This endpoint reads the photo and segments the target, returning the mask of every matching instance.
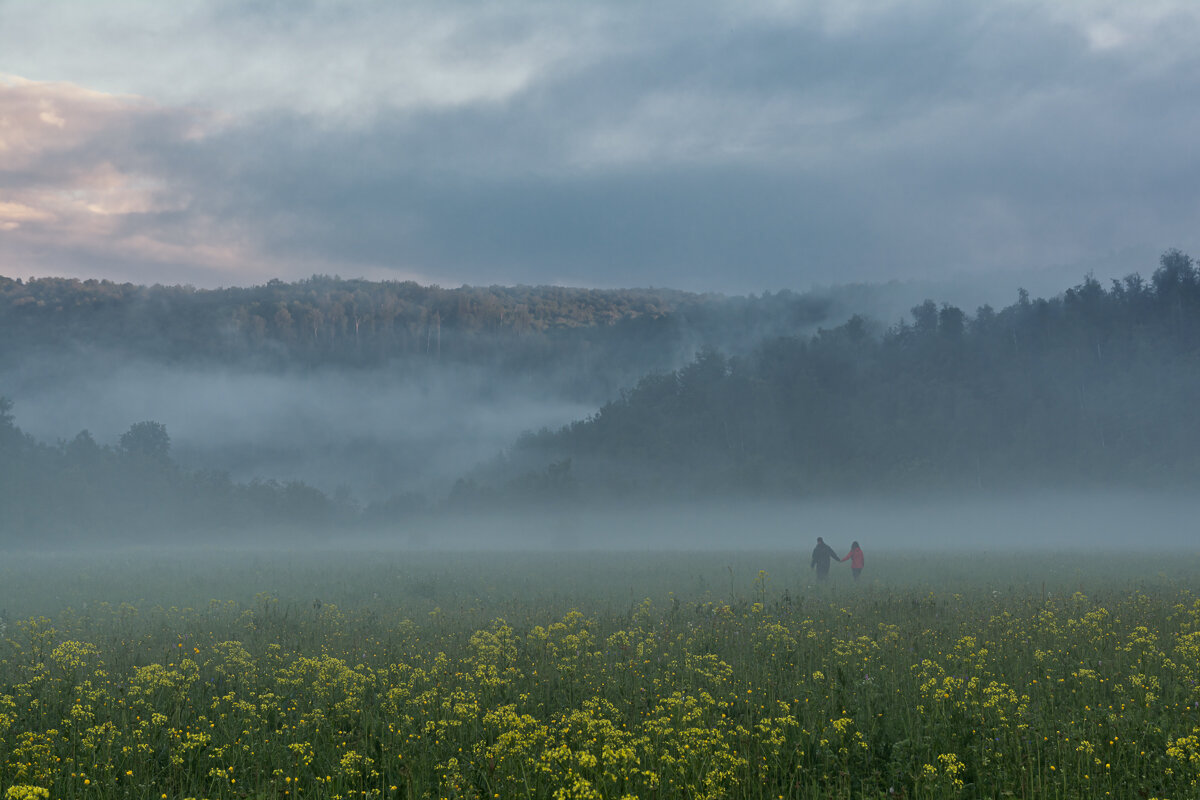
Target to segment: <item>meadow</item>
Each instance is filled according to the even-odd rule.
[[[178,550],[79,554],[0,554],[0,798],[689,798],[1200,798],[1200,555],[1109,553],[887,553],[868,550],[867,570],[857,583],[840,564],[828,584],[814,584],[804,552],[318,552]]]

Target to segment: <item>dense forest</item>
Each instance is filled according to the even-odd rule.
[[[829,493],[1116,486],[1195,487],[1200,481],[1200,273],[1190,256],[1170,250],[1148,282],[1135,273],[1106,287],[1090,276],[1056,298],[1032,299],[1022,290],[1016,303],[999,311],[984,305],[972,317],[956,307],[927,301],[912,309],[912,318],[886,328],[860,316],[811,336],[778,337],[763,342],[748,355],[731,357],[709,348],[681,369],[650,375],[589,417],[560,429],[527,434],[508,455],[460,482],[455,491],[462,502],[492,503],[517,491],[585,496],[739,493],[795,497]]]
[[[17,426],[12,403],[0,394],[0,534],[6,542],[107,530],[132,539],[166,530],[180,532],[302,526],[312,531],[399,524],[414,513],[443,510],[753,495],[790,499],[838,494],[1128,486],[1192,488],[1200,481],[1200,269],[1187,254],[1170,250],[1147,281],[1136,274],[1104,285],[1092,277],[1052,298],[1032,298],[1022,290],[1007,308],[980,307],[971,315],[952,305],[925,300],[894,325],[858,316],[831,327],[813,328],[829,307],[808,296],[789,293],[723,300],[674,293],[561,291],[558,303],[533,303],[560,290],[427,290],[427,302],[384,325],[378,307],[388,292],[420,294],[408,284],[364,284],[373,321],[335,314],[317,303],[321,324],[295,322],[305,296],[333,298],[355,283],[332,279],[217,292],[52,280],[3,282],[4,359],[16,362],[48,347],[107,346],[146,357],[147,347],[183,359],[239,359],[280,358],[280,363],[348,357],[438,358],[427,320],[478,338],[479,350],[444,348],[441,357],[479,358],[505,336],[528,337],[526,356],[549,341],[559,356],[619,358],[644,333],[654,342],[655,331],[699,331],[699,349],[683,367],[648,372],[588,417],[554,430],[533,431],[435,497],[397,487],[390,498],[360,505],[348,492],[323,492],[300,481],[234,480],[222,471],[184,469],[172,459],[170,434],[156,421],[134,423],[115,445],[99,445],[87,431],[53,444],[36,441]],[[490,343],[483,320],[514,319],[472,299],[486,297],[530,316]],[[553,330],[589,329],[610,339],[554,339]],[[275,307],[272,323],[255,310]],[[261,321],[239,326],[248,314]]]
[[[321,367],[414,369],[447,364],[475,364],[555,382],[581,398],[610,393],[647,372],[672,367],[704,345],[744,352],[765,336],[811,327],[829,318],[831,298],[785,291],[748,297],[700,295],[667,289],[598,290],[547,286],[441,288],[414,283],[317,276],[291,284],[277,280],[256,287],[204,290],[186,286],[142,286],[105,281],[50,278],[24,280],[0,278],[0,367],[83,349],[160,362],[214,363],[272,370]]]

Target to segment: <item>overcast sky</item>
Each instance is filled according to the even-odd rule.
[[[1200,255],[1200,2],[1176,1],[877,0],[622,2],[328,2],[324,0],[173,0],[169,2],[0,0],[0,275],[63,275],[216,287],[329,274],[439,283],[663,286],[736,293],[857,281],[920,278],[1096,263],[1102,279],[1121,262],[1149,273],[1159,252],[1174,246]]]

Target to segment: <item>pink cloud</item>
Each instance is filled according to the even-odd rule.
[[[191,273],[198,269],[234,270],[254,259],[244,240],[220,241],[212,221],[191,213],[192,190],[163,153],[203,139],[225,122],[219,115],[194,109],[167,108],[135,96],[104,94],[66,83],[39,82],[0,73],[0,270],[11,271],[19,260],[24,274],[87,274],[89,262],[100,264],[117,261]],[[163,224],[158,217],[167,212],[182,213],[183,223]]]

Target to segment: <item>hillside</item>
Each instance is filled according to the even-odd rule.
[[[1138,485],[1192,487],[1200,480],[1200,423],[1194,409],[1200,390],[1200,271],[1187,255],[1171,250],[1148,281],[1135,274],[1105,287],[1091,277],[1055,298],[1034,300],[1022,293],[1018,302],[999,310],[984,305],[973,316],[953,306],[928,301],[912,309],[912,318],[889,327],[859,317],[811,336],[777,337],[738,357],[708,349],[683,368],[651,375],[586,419],[524,437],[506,457],[458,486],[463,502],[481,502],[521,487],[575,496],[738,493],[801,496],[838,492],[1001,489],[1010,487]]]
[[[984,305],[973,313],[928,299],[895,325],[859,316],[812,332],[828,305],[805,295],[782,293],[749,298],[563,291],[580,301],[543,314],[544,328],[520,333],[473,331],[480,348],[408,353],[423,369],[397,369],[403,355],[382,365],[337,361],[336,338],[301,341],[281,328],[262,346],[241,339],[229,361],[250,378],[200,370],[191,382],[182,381],[189,359],[202,364],[218,357],[219,347],[199,332],[220,330],[228,315],[254,306],[228,300],[242,292],[281,296],[311,291],[313,283],[210,292],[173,288],[9,281],[0,325],[27,338],[6,341],[4,359],[27,368],[41,355],[105,346],[165,363],[129,389],[129,372],[114,373],[127,403],[137,391],[162,404],[174,397],[191,427],[192,448],[180,447],[166,424],[126,417],[126,431],[109,445],[78,424],[79,433],[41,441],[18,426],[20,413],[0,384],[0,535],[9,540],[273,527],[326,533],[358,526],[391,526],[416,513],[515,506],[593,507],[614,502],[1127,487],[1192,490],[1200,482],[1200,270],[1188,255],[1170,250],[1148,280],[1134,274],[1105,286],[1090,277],[1054,298],[1019,298],[1000,310]],[[649,372],[567,424],[527,431],[514,441],[522,421],[575,406],[554,405],[563,374],[581,375],[601,362],[613,366],[604,381],[637,363],[671,360],[670,347],[685,340],[701,344],[684,366]],[[448,378],[440,390],[429,380],[452,356],[467,365],[488,351],[471,396],[468,383]],[[583,364],[575,374],[536,359],[527,371],[512,369],[510,346],[525,355],[558,353],[559,364]],[[92,392],[73,399],[81,419],[106,400]],[[466,316],[447,315],[444,330],[467,331]],[[622,314],[615,322],[597,322],[596,307]],[[198,440],[216,466],[196,463]],[[590,332],[582,338],[555,338],[561,330]],[[377,325],[366,338],[372,347],[383,341]],[[462,299],[471,289],[429,295]],[[488,444],[509,430],[508,447]],[[265,384],[253,376],[286,370]],[[244,457],[254,471],[228,468]],[[64,391],[51,381],[43,399]],[[168,368],[163,353],[186,363]],[[251,402],[260,402],[262,418],[250,414]],[[58,286],[62,303],[46,302]]]

